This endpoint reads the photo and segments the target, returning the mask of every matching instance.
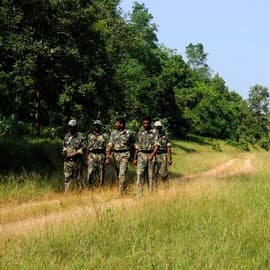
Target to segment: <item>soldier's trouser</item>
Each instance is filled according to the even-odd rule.
[[[169,180],[168,179],[168,164],[167,153],[163,153],[165,154],[158,154],[156,155],[155,170],[155,181],[157,184],[159,176],[160,176],[163,181]]]
[[[119,193],[122,194],[126,191],[127,186],[126,181],[126,176],[128,168],[128,163],[130,156],[130,152],[128,151],[129,152],[119,153],[113,153],[113,157],[114,161],[116,174],[119,181]]]
[[[143,192],[143,187],[145,178],[146,179],[148,179],[149,189],[150,193],[151,192],[154,190],[155,186],[154,176],[155,162],[155,158],[152,159],[154,160],[149,161],[148,158],[149,154],[139,152],[138,154],[137,171],[137,195],[138,197],[142,196]]]
[[[67,161],[65,162],[64,163],[64,167],[65,185],[65,192],[67,192],[69,190],[71,182],[74,180],[76,181],[80,189],[83,185],[82,178],[82,164],[81,162]]]
[[[89,153],[88,160],[87,182],[88,185],[92,185],[95,183],[94,178],[94,177],[98,178],[98,182],[100,186],[104,183],[104,179],[105,163],[105,154],[101,153]]]

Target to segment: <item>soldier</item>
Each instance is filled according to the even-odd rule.
[[[99,120],[95,120],[94,123],[94,131],[88,135],[87,142],[86,154],[87,158],[86,157],[88,167],[87,178],[87,184],[91,187],[94,183],[94,176],[97,176],[99,185],[100,187],[104,182],[104,176],[105,162],[106,142],[106,138],[105,134],[102,133],[102,122]]]
[[[151,193],[155,187],[154,178],[154,174],[155,156],[158,149],[159,145],[156,134],[151,128],[151,118],[146,116],[142,120],[143,130],[139,131],[137,136],[137,140],[135,146],[135,151],[133,164],[137,167],[137,197],[141,197],[143,193],[143,187],[145,178],[148,180],[148,186]]]
[[[82,160],[85,148],[84,141],[84,135],[77,130],[77,120],[71,120],[67,123],[71,131],[65,135],[63,143],[62,155],[64,156],[64,165],[65,187],[65,193],[69,190],[70,185],[73,180],[77,180],[76,181],[81,191],[83,185],[82,174]]]
[[[106,164],[109,164],[111,153],[114,161],[115,169],[117,177],[119,181],[119,194],[122,195],[126,193],[127,185],[126,180],[126,176],[128,168],[128,162],[130,158],[131,150],[134,144],[134,137],[131,131],[125,128],[126,123],[124,118],[120,117],[115,120],[115,130],[113,130],[110,136],[109,141],[107,148],[106,159]]]
[[[168,165],[171,165],[172,163],[171,142],[169,137],[162,129],[162,124],[159,120],[154,123],[154,128],[157,135],[158,136],[159,148],[157,152],[156,158],[155,169],[155,181],[157,186],[159,175],[165,184],[166,182],[168,187]]]

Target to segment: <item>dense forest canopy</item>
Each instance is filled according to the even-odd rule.
[[[207,55],[202,44],[186,44],[186,63],[180,54],[160,44],[157,35],[158,29],[151,14],[144,4],[135,3],[129,15],[124,14],[119,7],[119,0],[2,0],[0,6],[0,124],[0,136],[61,136],[69,118],[76,118],[82,130],[86,132],[91,128],[93,120],[97,118],[102,119],[106,126],[110,127],[116,116],[125,116],[131,128],[137,128],[142,116],[146,114],[163,121],[172,135],[178,137],[190,133],[199,135],[225,139],[244,145],[248,143],[259,143],[268,149],[269,93],[267,88],[258,84],[251,86],[248,100],[243,100],[241,96],[227,88],[225,78],[213,73],[207,63]]]

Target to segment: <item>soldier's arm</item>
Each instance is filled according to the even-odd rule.
[[[152,153],[148,156],[148,160],[152,161],[151,160],[153,159],[157,152],[159,148],[159,145],[155,145]]]
[[[66,135],[64,139],[64,141],[63,139],[61,154],[63,157],[66,157],[67,153],[66,144]]]
[[[138,149],[136,147],[135,149],[133,163],[134,166],[137,166],[138,153]]]
[[[78,155],[81,155],[82,157],[84,156],[86,147],[85,142],[85,138],[82,134],[81,137],[82,135],[80,142],[80,148],[76,151],[74,151],[74,150],[67,153],[67,157],[71,157],[70,158],[74,157]]]
[[[139,138],[139,134],[138,132],[136,139],[134,136],[134,149],[135,147],[134,154],[133,165],[136,166],[137,166],[138,154],[140,147]]]
[[[106,157],[105,164],[109,164],[111,154],[112,150],[112,146],[113,148],[112,144],[109,143],[107,146],[106,153]]]
[[[65,147],[63,147],[61,153],[62,156],[65,157],[67,156],[67,151]]]
[[[170,138],[168,136],[167,139],[168,137],[167,142],[167,150],[168,164],[171,165],[172,165],[172,155],[171,144],[172,146]]]
[[[159,140],[157,134],[156,135],[154,138],[154,148],[152,152],[148,157],[148,160],[152,161],[151,160],[153,159],[157,152],[160,146]]]
[[[168,164],[171,165],[172,165],[172,154],[171,147],[170,145],[167,149],[168,160]]]

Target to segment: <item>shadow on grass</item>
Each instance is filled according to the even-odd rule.
[[[28,171],[26,172],[34,171],[41,174],[46,174],[53,173],[57,171],[61,165],[62,161],[60,154],[61,147],[61,143],[57,141],[43,141],[31,142],[27,140],[19,139],[2,139],[0,142],[0,151],[5,154],[0,155],[0,171],[6,173],[11,172],[15,172]]]
[[[190,134],[191,135],[187,135],[184,139],[186,140],[184,141],[192,142],[202,145],[211,145],[211,144],[208,140],[210,139],[202,137]]]
[[[179,178],[184,177],[184,175],[180,173],[171,173],[170,171],[169,175],[170,179]]]
[[[196,153],[197,151],[195,149],[186,147],[178,144],[179,143],[173,143],[172,146],[172,148],[179,149],[180,149],[188,153]]]

